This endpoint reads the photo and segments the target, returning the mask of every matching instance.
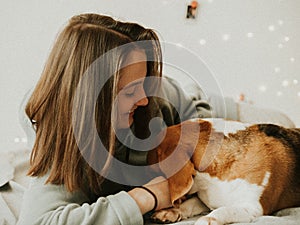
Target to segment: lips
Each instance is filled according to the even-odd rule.
[[[134,108],[128,111],[128,114],[133,114],[137,107]]]

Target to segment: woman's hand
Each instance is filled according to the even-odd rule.
[[[157,206],[155,210],[157,210],[170,207],[172,206],[170,196],[168,181],[163,177],[159,177],[155,178],[145,185],[145,187],[146,187],[153,192],[157,199]],[[155,199],[151,193],[146,190],[137,187],[128,192],[131,197],[136,201],[140,209],[142,214],[144,214],[149,211],[152,210],[155,205]]]

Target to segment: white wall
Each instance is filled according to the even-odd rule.
[[[194,20],[185,19],[187,0],[57,0],[34,0],[18,1],[1,1],[0,20],[1,29],[0,42],[0,50],[1,74],[0,78],[1,92],[0,102],[1,108],[0,125],[0,151],[15,150],[26,145],[25,135],[18,122],[18,108],[23,96],[29,88],[33,87],[39,77],[50,48],[57,33],[72,15],[85,12],[94,12],[107,14],[123,20],[138,22],[145,26],[153,28],[158,31],[163,41],[177,44],[188,49],[203,60],[213,73],[224,94],[236,98],[243,92],[255,105],[278,109],[286,113],[300,127],[300,77],[299,73],[300,65],[300,0],[199,0],[198,17]],[[196,80],[200,83],[205,83],[201,78],[201,70]],[[174,71],[167,68],[166,72]]]

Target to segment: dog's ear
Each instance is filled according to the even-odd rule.
[[[199,120],[200,127],[199,140],[196,148],[193,153],[192,160],[193,163],[196,170],[202,171],[203,169],[204,168],[200,166],[204,163],[205,165],[210,163],[211,161],[208,162],[207,156],[213,155],[212,156],[212,157],[216,156],[214,155],[215,151],[214,148],[219,149],[218,145],[223,139],[223,134],[214,132],[212,128],[212,124],[208,121],[203,120]],[[220,137],[218,136],[222,136],[222,138]]]
[[[193,185],[193,175],[195,175],[195,171],[193,163],[189,160],[179,171],[169,178],[168,179],[170,192],[171,200],[172,204],[175,206],[178,201],[180,201],[181,198],[187,194]]]
[[[194,154],[198,154],[196,149],[198,145],[199,141],[200,133],[206,132],[210,133],[211,129],[211,125],[208,121],[199,120],[195,121],[187,121],[175,126],[169,127],[167,131],[167,134],[164,140],[157,149],[157,158],[160,163],[160,168],[168,178],[171,197],[173,205],[186,194],[191,188],[193,184],[193,176],[195,173],[195,169],[192,158]]]

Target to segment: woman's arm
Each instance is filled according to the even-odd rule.
[[[24,195],[21,211],[17,225],[31,225],[35,224],[40,225],[77,225],[88,224],[99,225],[116,225],[120,224],[125,225],[140,225],[144,224],[143,215],[153,209],[155,205],[155,198],[147,191],[141,188],[135,188],[128,192],[122,191],[114,195],[110,195],[106,197],[100,197],[95,203],[89,204],[88,198],[80,191],[72,193],[66,191],[63,185],[59,185],[45,184],[46,176],[39,178],[32,178],[29,188]],[[168,181],[162,177],[157,177],[145,185],[156,196],[157,202],[156,210],[170,207],[171,203],[168,184]]]
[[[74,225],[79,224],[108,225],[112,225],[123,224],[121,225],[143,224],[143,218],[139,207],[135,200],[126,192],[123,191],[117,194],[106,197],[100,197],[95,203],[89,204],[86,196],[81,192],[68,193],[62,185],[43,184],[47,178],[44,177],[40,178],[33,178],[29,188],[24,195],[21,211],[17,225],[23,225],[34,224],[41,225],[45,224],[54,225],[66,225],[70,224]]]
[[[221,96],[213,94],[204,94],[199,86],[191,84],[190,86],[183,88],[178,82],[171,78],[166,77],[163,90],[167,100],[175,107],[180,115],[180,120],[182,121],[194,118],[224,118],[234,120],[238,120],[238,107],[236,102],[231,98]],[[171,122],[173,120],[175,124],[179,122],[179,118],[176,118],[176,114],[173,113],[164,118],[170,118]]]
[[[205,118],[212,117],[212,107],[204,97],[200,89],[195,90],[195,95],[190,95],[190,93],[186,92],[178,82],[171,78],[165,77],[163,81],[163,90],[164,101],[161,101],[160,109],[162,114],[165,121],[168,126],[172,125],[177,124],[183,121],[194,118]]]
[[[140,212],[141,211],[143,215],[151,210],[157,210],[171,207],[172,206],[171,201],[169,190],[168,182],[165,178],[160,176],[155,178],[145,185],[149,191],[150,190],[156,197],[155,196],[156,200],[155,200],[150,192],[145,190],[141,188],[134,188],[133,190],[129,191],[129,194],[133,197],[140,208]]]

